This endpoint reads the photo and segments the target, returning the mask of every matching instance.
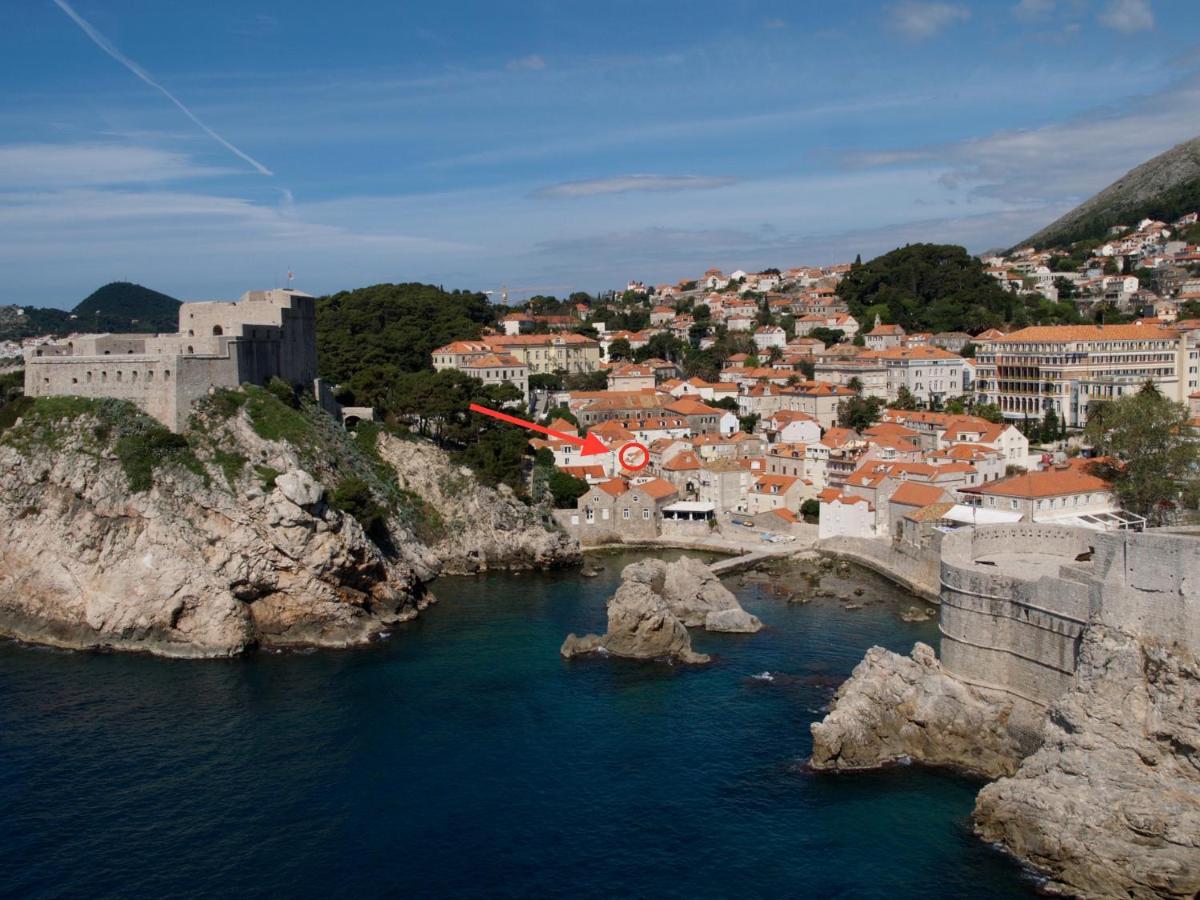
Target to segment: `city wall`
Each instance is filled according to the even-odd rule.
[[[1200,540],[1152,533],[1104,533],[1069,527],[1020,523],[960,530],[943,536],[941,558],[941,659],[946,670],[965,682],[1006,692],[1044,707],[1065,692],[1073,675],[1082,633],[1091,622],[1122,628],[1142,637],[1196,649],[1200,644]]]

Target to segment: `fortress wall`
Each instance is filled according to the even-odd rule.
[[[1200,649],[1200,538],[1151,532],[1105,535],[1106,540],[1098,546],[1094,563],[1097,579],[1093,599],[1093,616],[1096,621],[1168,643],[1178,643],[1194,652]]]
[[[155,355],[124,354],[112,356],[75,357],[71,356],[27,357],[25,373],[25,392],[27,396],[76,396],[95,399],[112,398],[130,401],[169,427],[173,427],[176,415],[180,358]]]
[[[965,529],[946,536],[942,542],[940,631],[942,660],[946,670],[966,682],[1001,688],[1045,706],[1065,691],[1073,674],[1082,633],[1089,623],[1098,622],[1169,643],[1177,642],[1192,649],[1200,647],[1200,540],[1153,533],[1106,533],[1062,526],[1019,524]],[[1038,555],[1042,568],[1010,559],[989,566],[977,560],[1001,553]],[[1045,557],[1061,558],[1057,573],[1046,574]]]
[[[942,544],[940,629],[942,662],[948,672],[967,682],[999,688],[1039,704],[1048,704],[1064,692],[1073,674],[1081,635],[1088,620],[1093,595],[1089,585],[1078,579],[1076,557],[1089,551],[1103,535],[1075,528],[1022,524],[964,529],[945,537]],[[1027,553],[1060,557],[1073,570],[1066,577],[1015,571],[1013,564],[985,565],[975,560],[1000,553]]]
[[[857,538],[846,536],[837,536],[820,540],[818,550],[856,562],[893,580],[927,600],[937,603],[939,596],[939,554],[937,545],[925,549],[910,548],[908,552],[898,550],[894,544],[876,539]]]

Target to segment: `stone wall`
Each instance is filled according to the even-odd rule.
[[[1075,671],[1083,631],[1091,622],[1114,626],[1134,634],[1192,648],[1200,647],[1200,604],[1188,601],[1200,591],[1200,540],[1156,534],[1106,533],[1071,527],[1022,523],[961,529],[942,540],[940,630],[942,663],[947,672],[967,683],[1002,690],[1045,707],[1066,692]]]
[[[905,546],[899,546],[888,540],[839,536],[820,539],[818,549],[823,552],[854,561],[885,576],[927,600],[937,602],[939,598],[939,556],[938,541],[933,541],[929,547],[922,550]]]

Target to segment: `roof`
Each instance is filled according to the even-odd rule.
[[[963,359],[959,355],[933,345],[919,345],[889,348],[878,353],[878,358],[886,360],[932,360]]]
[[[924,507],[937,503],[943,502],[947,492],[936,486],[907,481],[898,487],[891,497],[891,502],[896,504],[917,507]]]
[[[1033,499],[1092,492],[1105,492],[1111,490],[1111,483],[1086,471],[1082,466],[1067,466],[1020,474],[992,482],[967,490],[978,494],[1027,499]]]
[[[667,471],[682,471],[698,469],[701,467],[700,460],[693,451],[687,450],[683,450],[673,456],[663,464],[663,469]]]
[[[798,477],[781,475],[764,474],[759,477],[751,489],[757,493],[784,494],[799,481]]]
[[[508,354],[489,354],[467,361],[462,364],[462,369],[479,368],[527,368],[525,363]]]
[[[677,494],[678,492],[675,486],[663,479],[659,478],[658,477],[634,487],[630,490],[641,490],[653,499],[658,500]]]
[[[929,505],[906,514],[904,517],[917,522],[936,521],[945,517],[957,504],[950,502],[941,502]]]
[[[1019,343],[1097,341],[1161,339],[1174,339],[1179,337],[1179,333],[1173,329],[1135,323],[1127,325],[1082,325],[1036,326],[1024,328],[993,340],[997,343]]]

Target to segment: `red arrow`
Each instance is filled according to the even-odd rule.
[[[608,453],[609,449],[592,433],[588,432],[584,438],[558,431],[488,408],[473,403],[468,406],[470,410],[490,417],[553,437],[557,439],[575,444],[581,447],[581,456],[587,456]]]

